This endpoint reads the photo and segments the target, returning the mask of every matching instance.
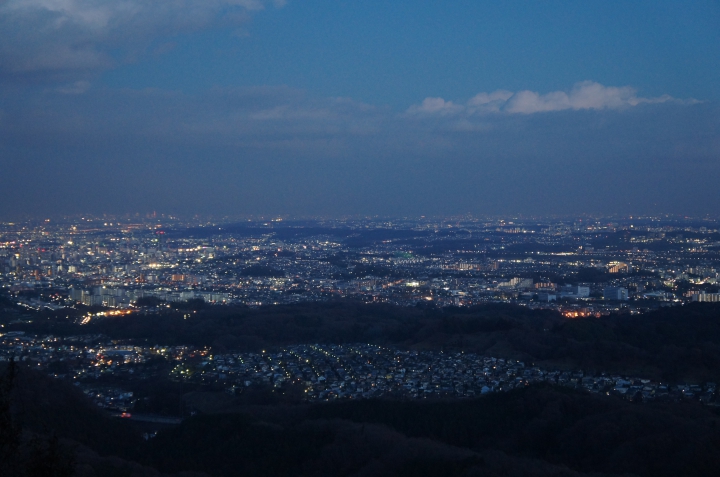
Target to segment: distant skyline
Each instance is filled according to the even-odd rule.
[[[720,205],[720,5],[717,1],[461,2],[391,2],[219,0],[0,0],[0,219],[76,213],[118,214],[157,210],[166,213],[228,215],[487,215],[658,214],[716,215]]]

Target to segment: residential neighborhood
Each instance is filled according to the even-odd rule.
[[[189,385],[221,387],[229,395],[240,395],[253,386],[282,389],[292,386],[302,391],[301,400],[311,402],[352,399],[393,398],[406,399],[471,398],[490,393],[507,391],[520,387],[547,383],[611,395],[636,402],[692,400],[714,406],[719,404],[716,383],[665,383],[634,376],[545,368],[520,361],[459,352],[405,350],[368,344],[333,345],[329,344],[298,345],[255,353],[214,353],[211,348],[195,349],[184,346],[171,347],[126,345],[98,336],[43,337],[27,336],[21,333],[6,333],[0,337],[0,362],[13,359],[24,362],[54,378],[67,380],[78,386],[99,406],[113,411],[131,412],[137,400],[130,389],[134,381],[146,381],[161,377]],[[160,361],[173,363],[167,376],[158,375]]]

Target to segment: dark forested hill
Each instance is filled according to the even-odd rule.
[[[90,406],[82,394],[61,383],[22,367],[12,399],[13,419],[23,427],[29,447],[53,434],[60,439],[59,453],[74,462],[75,474],[59,473],[53,468],[33,467],[34,472],[2,475],[155,476],[170,474],[179,476],[208,475],[221,477],[239,475],[290,476],[438,476],[621,476],[660,477],[681,475],[714,476],[720,468],[720,417],[716,411],[696,404],[636,404],[609,397],[545,385],[539,385],[471,400],[437,401],[411,401],[373,400],[305,405],[249,405],[227,414],[198,415],[173,428],[162,429],[157,437],[145,443],[128,423],[113,420]],[[48,452],[37,454],[47,460]]]
[[[4,477],[15,477],[128,476],[159,476],[155,469],[127,460],[138,453],[143,442],[140,431],[127,422],[116,419],[99,409],[76,388],[64,381],[52,379],[24,365],[9,366],[3,363],[0,367],[0,475]]]
[[[178,428],[164,431],[146,449],[146,459],[163,470],[200,469],[222,476],[242,474],[261,475],[443,475],[453,476],[548,475],[632,475],[654,477],[685,475],[714,476],[720,468],[720,416],[697,405],[639,405],[611,398],[547,386],[536,386],[473,400],[440,402],[362,401],[289,407],[248,408],[247,413],[207,415],[191,419]]]

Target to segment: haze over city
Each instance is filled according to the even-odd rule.
[[[459,2],[449,5],[432,2],[366,2],[225,0],[175,2],[132,0],[114,2],[10,0],[0,3],[0,218],[90,213],[261,214],[328,215],[573,214],[577,213],[714,215],[720,204],[716,186],[720,178],[720,28],[720,7],[714,1],[566,2]]]

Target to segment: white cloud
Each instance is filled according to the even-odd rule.
[[[474,112],[478,110],[489,111],[499,111],[501,106],[514,94],[512,92],[504,90],[498,90],[491,93],[479,93],[468,101],[467,105],[469,112]]]
[[[673,99],[666,95],[661,98],[641,98],[636,96],[636,90],[630,87],[607,87],[595,82],[586,81],[576,84],[572,90],[568,93],[560,91],[548,93],[543,95],[530,91],[521,91],[512,96],[506,104],[505,111],[512,113],[522,113],[526,114],[549,111],[592,109],[620,109],[638,105],[645,102],[659,103]]]
[[[35,75],[46,79],[67,81],[83,79],[88,73],[110,68],[119,61],[125,61],[144,51],[154,39],[183,32],[196,31],[216,26],[238,26],[248,20],[248,13],[262,9],[269,3],[279,7],[285,2],[268,0],[7,0],[0,3],[0,75]]]
[[[444,115],[450,113],[471,115],[478,113],[504,112],[510,114],[527,114],[566,110],[600,110],[607,109],[616,110],[633,107],[642,104],[654,104],[672,101],[683,103],[696,103],[697,99],[679,100],[667,95],[651,98],[638,97],[635,89],[631,87],[610,87],[591,81],[585,81],[576,84],[570,92],[556,91],[543,94],[526,90],[515,92],[500,90],[490,93],[479,93],[462,106],[440,98],[426,98],[421,105],[413,105],[408,109],[408,113],[440,114]]]
[[[552,92],[542,96],[535,92],[527,91],[521,91],[514,94],[508,101],[503,109],[507,112],[512,113],[529,113],[549,111],[555,111],[572,108],[568,95],[563,92]]]

